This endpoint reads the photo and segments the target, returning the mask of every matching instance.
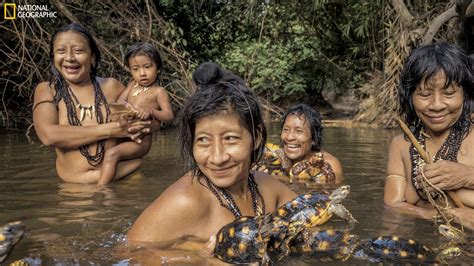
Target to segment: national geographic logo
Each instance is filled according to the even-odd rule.
[[[4,11],[4,19],[12,20],[18,18],[57,18],[57,12],[50,10],[49,5],[18,5],[18,7],[16,3],[3,3]]]
[[[11,20],[15,19],[16,17],[16,4],[14,3],[5,3],[3,4],[4,8],[4,19]]]

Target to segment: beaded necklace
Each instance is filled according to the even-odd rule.
[[[67,90],[70,94],[75,102],[76,102],[76,106],[80,109],[80,119],[77,115],[76,108],[75,110],[74,105],[68,108],[68,120],[71,125],[82,126],[82,122],[86,115],[92,119],[92,114],[95,110],[96,116],[96,120],[98,124],[102,124],[107,121],[110,110],[104,96],[103,99],[97,95],[102,93],[99,86],[95,79],[93,79],[94,88],[95,96],[94,105],[81,105],[77,97],[74,93],[70,86],[67,86]],[[89,145],[84,145],[79,147],[80,153],[86,158],[88,162],[91,166],[95,166],[99,165],[102,161],[105,154],[105,140],[99,140],[96,144],[96,155],[91,155]],[[106,108],[106,115],[105,120],[100,109],[101,99],[104,103]],[[65,101],[66,105],[69,103]]]
[[[204,176],[205,181],[206,179],[207,186],[211,191],[216,196],[219,201],[221,206],[227,209],[234,215],[236,219],[241,218],[242,214],[233,197],[225,188],[221,188],[212,183],[212,181],[206,176]],[[248,187],[251,193],[252,201],[252,205],[255,216],[260,216],[265,214],[265,205],[264,200],[258,189],[258,186],[256,182],[252,173],[249,173],[248,183]],[[262,203],[262,208],[258,204],[257,194],[260,198]],[[222,196],[227,204],[225,204],[219,195],[219,191]]]
[[[450,131],[449,135],[440,148],[437,152],[433,159],[433,163],[439,160],[448,160],[453,162],[457,162],[457,155],[459,150],[462,143],[463,134],[461,130],[454,127]],[[412,166],[411,172],[412,174],[411,179],[412,183],[416,190],[416,192],[421,199],[427,200],[427,198],[421,184],[417,181],[416,177],[420,174],[420,170],[426,162],[423,160],[418,152],[412,144],[409,149]],[[426,134],[424,128],[425,127],[421,127],[417,134],[415,134],[418,141],[424,150],[426,150],[426,143],[425,145]],[[433,191],[431,195],[434,200],[440,195],[437,191]]]

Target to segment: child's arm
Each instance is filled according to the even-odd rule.
[[[169,101],[169,97],[167,92],[164,88],[160,87],[159,86],[156,96],[157,101],[160,108],[160,110],[154,109],[152,110],[152,114],[151,114],[155,119],[160,121],[163,122],[169,122],[173,120],[174,119],[174,115]]]
[[[134,82],[130,82],[126,88],[120,95],[117,100],[117,103],[124,104],[128,103],[127,102],[128,96],[133,86],[132,86]]]

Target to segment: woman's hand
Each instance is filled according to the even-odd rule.
[[[119,121],[110,123],[114,125],[114,127],[112,130],[111,137],[118,138],[129,138],[137,143],[141,143],[143,136],[151,132],[151,121],[147,121],[137,120],[138,119],[132,120],[120,119]]]
[[[216,246],[216,236],[214,235],[213,234],[205,244],[203,248],[200,253],[202,257],[212,257],[213,255],[214,250]]]
[[[152,121],[150,120],[144,120],[146,121],[140,120],[134,120],[129,122],[127,130],[130,135],[130,138],[134,141],[138,143],[142,143],[142,139],[145,135],[150,133],[152,129],[151,130]]]
[[[440,160],[430,164],[426,164],[423,169],[424,176],[428,179],[431,184],[442,190],[453,190],[458,189],[464,187],[470,187],[474,182],[474,178],[473,174],[474,172],[474,168],[463,164],[444,160]],[[428,191],[434,191],[435,189],[431,187],[428,187]],[[418,176],[419,181],[423,177]]]

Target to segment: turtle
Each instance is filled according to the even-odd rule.
[[[331,229],[317,231],[319,230],[312,231],[308,242],[302,234],[298,234],[290,244],[291,252],[293,254],[307,254],[322,260],[327,259],[337,259],[343,261],[347,260],[351,255],[356,247],[358,242],[358,237],[349,233],[348,231],[335,230]]]
[[[216,235],[216,245],[213,252],[214,256],[222,261],[233,264],[252,263],[256,262],[264,264],[268,260],[268,256],[266,252],[266,247],[268,240],[263,238],[260,232],[261,227],[264,225],[265,216],[259,216],[253,217],[247,216],[243,216],[239,218],[221,228]]]
[[[429,247],[415,240],[392,235],[390,236],[382,236],[372,239],[365,239],[360,241],[353,255],[354,258],[367,259],[373,263],[386,262],[402,263],[425,264],[438,263],[437,255],[435,251]]]
[[[0,263],[4,261],[15,244],[20,240],[24,233],[25,225],[20,221],[15,221],[6,224],[0,227]]]
[[[111,113],[109,117],[111,122],[116,122],[120,120],[134,119],[138,113],[136,110],[132,109],[130,105],[124,104],[114,103],[110,103],[109,106]]]
[[[438,232],[443,236],[448,239],[447,243],[441,247],[440,255],[442,259],[453,258],[459,256],[463,254],[469,257],[474,257],[474,237],[470,236],[466,236],[464,232],[449,224],[441,224],[438,228]]]
[[[277,261],[285,257],[290,253],[289,243],[299,234],[309,241],[310,237],[310,233],[308,229],[326,223],[334,213],[352,224],[357,223],[357,221],[352,215],[341,203],[347,196],[350,192],[350,186],[346,185],[335,189],[332,193],[326,192],[314,192],[303,194],[284,204],[271,214],[269,226],[265,227],[268,231],[262,231],[262,235],[269,235],[268,250],[273,254],[277,254]]]
[[[288,159],[279,145],[271,143],[266,143],[264,150],[263,155],[260,161],[256,165],[255,169],[269,174],[279,176],[283,176],[287,174],[286,170],[291,164]]]
[[[336,181],[336,177],[331,167],[328,163],[324,161],[323,154],[320,152],[315,153],[309,158],[298,162],[293,165],[290,170],[289,173],[291,179],[308,180],[312,182],[323,183],[333,183]]]

